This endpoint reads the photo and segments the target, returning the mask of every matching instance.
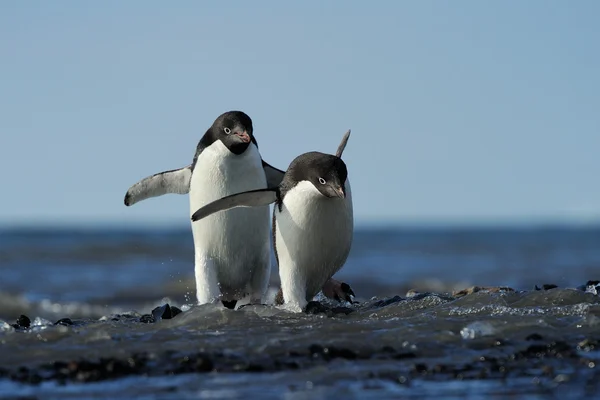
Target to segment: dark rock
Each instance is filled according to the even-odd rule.
[[[330,309],[317,301],[310,301],[307,305],[304,310],[305,313],[310,314],[314,314],[325,313]]]
[[[63,319],[59,319],[54,325],[58,325],[69,326],[73,325],[73,321],[69,318],[61,318]]]
[[[178,373],[209,372],[214,369],[214,364],[208,355],[204,354],[194,354],[196,355],[186,356],[182,357],[179,361],[179,365],[172,372]]]
[[[317,355],[323,354],[324,352],[324,347],[320,345],[316,344],[313,344],[309,346],[309,353],[314,356]]]
[[[179,308],[175,306],[171,306],[171,308],[172,318],[173,318],[177,315],[183,312],[182,311],[180,308]]]
[[[412,368],[412,371],[419,374],[426,374],[428,370],[428,368],[426,364],[422,363],[415,363]]]
[[[588,280],[586,284],[586,286],[598,286],[600,283],[600,281],[598,280]]]
[[[350,349],[346,348],[328,347],[324,347],[318,344],[314,344],[309,347],[310,354],[314,357],[320,356],[327,360],[338,358],[342,358],[350,360],[358,359],[358,354],[354,351]]]
[[[539,288],[536,284],[535,286],[535,290],[548,290],[553,289],[558,287],[557,285],[551,284],[544,284],[543,283],[542,288]]]
[[[540,334],[535,333],[528,335],[525,339],[525,340],[530,341],[536,341],[543,340],[543,338]]]
[[[330,310],[333,315],[335,315],[342,314],[347,315],[353,312],[354,312],[354,310],[350,308],[346,307],[338,306],[339,307],[335,307]]]
[[[555,342],[551,342],[547,344],[537,344],[531,345],[527,348],[516,353],[515,356],[517,358],[535,358],[558,357],[562,358],[571,357],[575,355],[575,351],[570,345],[563,341],[557,341]]]
[[[24,315],[20,315],[16,322],[16,325],[20,328],[29,328],[31,324],[31,322],[30,318]]]
[[[338,306],[331,308],[328,306],[317,301],[312,301],[307,304],[304,310],[305,313],[310,314],[317,315],[315,314],[326,313],[327,317],[331,317],[342,314],[347,315],[353,312],[355,310],[347,307]]]
[[[391,304],[397,303],[402,301],[405,300],[405,299],[398,295],[388,299],[380,300],[374,303],[373,303],[372,307],[378,308],[387,306]]]
[[[403,359],[410,359],[417,358],[417,356],[415,353],[411,352],[403,352],[405,353],[401,353],[395,354],[393,358],[396,359],[400,360]]]
[[[155,321],[155,319],[153,315],[147,314],[145,314],[140,317],[139,322],[146,323],[154,323]]]
[[[591,339],[585,339],[583,340],[577,344],[577,349],[583,351],[587,352],[596,350],[596,349],[600,348],[600,344],[599,341]]]
[[[248,372],[263,372],[265,371],[265,367],[262,365],[254,363],[248,363],[250,364],[246,364],[243,368],[243,371]]]
[[[328,349],[329,356],[332,358],[341,358],[350,360],[354,360],[358,358],[358,354],[354,351],[350,349],[346,348],[342,348],[330,347]]]
[[[162,319],[171,319],[182,312],[178,307],[172,307],[167,303],[152,310],[152,315],[155,321],[159,321]]]

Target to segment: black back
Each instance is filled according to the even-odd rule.
[[[211,145],[217,140],[221,140],[226,147],[234,154],[238,155],[243,154],[252,142],[258,147],[257,141],[253,135],[253,127],[251,118],[242,111],[229,111],[221,115],[215,120],[210,128],[206,132],[197,145],[196,151],[191,168],[193,170],[199,156],[203,150]],[[236,140],[235,133],[245,132],[250,136],[251,140],[248,144]],[[230,133],[225,133],[227,128]]]

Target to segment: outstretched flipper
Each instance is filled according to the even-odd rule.
[[[189,191],[192,172],[190,165],[180,169],[161,172],[145,178],[130,187],[125,196],[124,200],[125,206],[130,206],[138,202],[148,198],[155,197],[170,193],[179,194],[187,194]]]
[[[343,137],[341,142],[336,152],[336,156],[340,158],[341,158],[343,152],[347,144],[351,131],[352,130],[348,130]]]
[[[278,188],[270,188],[266,189],[260,189],[227,196],[206,205],[197,210],[191,217],[192,221],[197,221],[217,212],[230,209],[236,207],[252,207],[269,205],[277,200],[277,196]]]
[[[262,160],[262,164],[266,177],[267,183],[267,187],[271,188],[274,187],[278,187],[283,179],[285,172],[278,169],[274,167]]]

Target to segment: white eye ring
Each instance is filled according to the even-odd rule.
[[[228,136],[231,132],[230,128],[226,127],[225,126],[224,131]]]
[[[319,178],[319,183],[324,184],[326,183],[326,180],[320,177]]]

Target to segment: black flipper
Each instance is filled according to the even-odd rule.
[[[274,167],[262,160],[262,164],[266,177],[267,183],[267,187],[278,187],[283,179],[285,172],[278,169]]]
[[[348,130],[343,137],[341,142],[336,152],[336,156],[340,158],[341,158],[343,152],[347,144],[351,131],[352,130]]]
[[[230,209],[236,207],[252,207],[269,205],[277,200],[277,196],[278,188],[268,188],[234,194],[215,201],[204,206],[197,210],[191,217],[192,221],[197,221],[217,212]]]
[[[160,196],[168,193],[181,194],[187,194],[189,191],[192,172],[190,166],[179,169],[162,172],[145,178],[130,187],[125,196],[124,200],[125,206],[130,206],[138,202],[148,198]]]

